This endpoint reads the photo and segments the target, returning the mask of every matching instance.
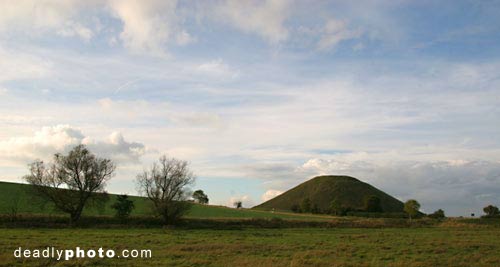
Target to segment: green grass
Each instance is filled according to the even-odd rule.
[[[299,214],[283,212],[276,212],[276,213],[265,211],[246,209],[237,209],[220,206],[204,205],[194,204],[186,216],[188,218],[201,218],[205,219],[210,218],[225,219],[236,218],[234,219],[251,218],[278,218],[294,220],[305,220],[318,221],[331,220],[331,216],[304,214]],[[43,207],[38,199],[34,199],[29,191],[30,185],[14,183],[0,182],[0,214],[8,214],[13,206],[17,206],[19,214],[52,214],[56,215],[61,213],[54,210],[52,205],[48,203]],[[150,201],[146,198],[134,196],[129,196],[134,202],[135,208],[132,212],[132,216],[152,215]],[[85,208],[83,216],[100,216],[98,215],[110,216],[114,215],[114,210],[110,207],[115,201],[116,195],[110,194],[110,199],[106,204],[105,208],[101,210],[94,208]]]
[[[0,229],[0,266],[500,266],[500,228],[482,227],[434,227],[432,228],[402,228],[368,229],[347,228],[331,229],[312,228],[302,229],[273,229],[213,230],[143,229]],[[123,249],[152,249],[152,259],[82,259],[59,262],[53,260],[17,259],[12,256],[16,248],[42,249],[52,245],[58,249],[73,249],[77,246],[86,249],[115,249],[117,253]]]
[[[49,205],[43,208],[33,203],[26,185],[0,182],[0,217],[9,218],[8,213],[13,204],[17,202],[18,212],[27,215],[12,223],[6,221],[0,225],[0,266],[406,266],[500,266],[500,220],[490,219],[450,219],[442,222],[426,219],[416,220],[411,223],[404,219],[337,217],[252,210],[240,210],[216,206],[194,205],[187,216],[186,224],[172,228],[165,228],[160,225],[154,225],[150,228],[134,228],[133,224],[126,225],[108,224],[109,216],[114,213],[110,206],[114,201],[114,195],[103,210],[87,209],[83,219],[90,223],[87,228],[70,228],[65,224],[58,226],[52,222],[52,228],[26,228],[21,220],[28,220],[26,225],[33,225],[39,218],[58,221],[59,216],[46,216],[54,213]],[[119,254],[124,249],[152,249],[152,259],[127,259],[119,258],[109,259],[91,258],[60,261],[53,259],[14,258],[14,249],[44,249],[48,246],[53,246],[57,249],[74,249],[78,247],[85,249],[113,249]],[[132,197],[137,207],[131,219],[141,221],[141,216],[149,214],[148,201],[140,197]],[[286,220],[263,220],[278,217]],[[12,224],[14,228],[4,227]],[[284,228],[270,229],[275,226]]]
[[[292,205],[300,205],[304,199],[309,198],[311,206],[316,205],[321,211],[325,211],[329,210],[332,201],[334,200],[342,206],[360,210],[364,209],[364,204],[365,198],[373,195],[379,197],[384,212],[403,212],[403,203],[395,198],[376,188],[355,178],[347,176],[318,176],[307,181],[295,187],[272,199],[255,207],[255,209],[266,210],[291,210]]]

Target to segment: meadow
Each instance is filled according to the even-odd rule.
[[[437,220],[425,218],[412,221],[401,218],[377,218],[339,217],[324,215],[241,209],[195,204],[179,225],[165,227],[152,216],[146,198],[133,197],[136,208],[125,224],[113,217],[114,211],[110,207],[117,195],[111,195],[107,204],[101,209],[92,208],[86,209],[79,225],[71,227],[67,222],[67,216],[56,212],[47,204],[43,206],[31,197],[27,185],[0,182],[0,266],[224,266],[496,266],[500,265],[500,219],[455,219]],[[113,249],[118,255],[124,249],[151,250],[152,258],[98,258],[72,259],[68,261],[42,258],[16,258],[13,253],[17,248],[42,250],[49,246],[58,249]],[[13,206],[17,210],[15,220],[10,220]]]
[[[249,209],[238,209],[221,206],[194,204],[186,215],[185,218],[204,219],[210,218],[219,219],[228,219],[261,218],[265,219],[278,218],[293,220],[324,221],[330,220],[333,216],[310,214],[302,214],[287,212],[273,212]],[[50,203],[43,203],[39,199],[32,196],[29,185],[14,183],[0,182],[0,215],[4,215],[12,213],[12,208],[15,208],[17,214],[22,214],[49,215],[54,216],[63,215],[63,213],[55,211]],[[96,207],[86,207],[83,213],[84,216],[114,216],[115,210],[111,207],[116,199],[117,195],[113,194],[109,194],[109,198],[104,207],[100,208]],[[132,196],[128,197],[134,201],[135,207],[130,216],[152,216],[152,211],[150,201],[144,197]]]
[[[393,228],[373,229],[351,228],[329,228],[259,229],[251,228],[240,230],[208,230],[152,229],[47,229],[1,229],[0,248],[0,266],[186,266],[498,266],[500,262],[500,238],[500,227],[430,227],[428,228]],[[153,257],[146,259],[115,258],[111,259],[76,259],[58,262],[53,259],[17,259],[13,257],[13,251],[20,246],[24,248],[37,249],[53,246],[59,249],[73,249],[77,246],[88,249],[96,249],[100,247],[117,251],[124,249],[151,249]]]

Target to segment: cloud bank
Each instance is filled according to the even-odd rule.
[[[136,142],[130,142],[125,140],[121,133],[117,132],[111,133],[106,141],[96,141],[85,135],[78,129],[67,125],[57,125],[52,127],[44,127],[40,130],[35,132],[33,136],[25,137],[14,137],[4,141],[0,141],[0,152],[2,160],[14,162],[25,163],[32,161],[36,159],[49,160],[56,153],[66,153],[75,146],[81,144],[87,145],[91,151],[101,157],[109,157],[121,163],[138,163],[141,156],[145,154],[146,149],[143,144]]]

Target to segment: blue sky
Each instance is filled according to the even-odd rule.
[[[229,205],[238,198],[249,208],[318,174],[348,174],[372,184],[402,200],[417,198],[428,213],[442,207],[450,215],[478,214],[486,204],[500,205],[500,36],[500,1],[293,1],[277,0],[255,1],[142,1],[123,0],[60,1],[0,0],[0,175],[2,180],[19,181],[27,171],[26,164],[38,158],[48,160],[54,152],[66,151],[76,144],[85,143],[96,153],[115,159],[118,164],[117,176],[109,183],[108,191],[135,194],[134,176],[164,154],[190,161],[198,179],[194,189],[204,189],[214,204]]]

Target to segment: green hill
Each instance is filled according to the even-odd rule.
[[[25,184],[5,182],[0,182],[0,215],[5,214],[11,214],[15,208],[17,214],[58,215],[64,214],[54,210],[52,205],[48,203],[43,204],[41,200],[31,197],[31,185]],[[226,219],[257,218],[273,218],[278,217],[283,219],[317,221],[331,220],[332,216],[325,216],[306,214],[298,214],[282,212],[273,212],[245,209],[237,209],[221,206],[194,204],[186,216],[187,218],[208,219]],[[131,216],[143,216],[152,215],[150,202],[147,198],[136,196],[129,196],[134,202],[135,208],[132,212]],[[83,215],[102,216],[113,216],[115,211],[110,207],[116,200],[116,194],[109,194],[110,198],[103,209],[87,208],[84,210]]]
[[[293,205],[300,205],[304,199],[309,198],[311,206],[316,205],[321,210],[328,210],[332,201],[335,201],[345,207],[360,210],[364,208],[365,198],[373,195],[379,197],[381,201],[381,205],[384,212],[402,212],[404,204],[400,201],[393,197],[374,187],[355,178],[347,176],[318,176],[307,181],[266,202],[254,207],[254,209],[263,210],[279,210],[290,211]]]

